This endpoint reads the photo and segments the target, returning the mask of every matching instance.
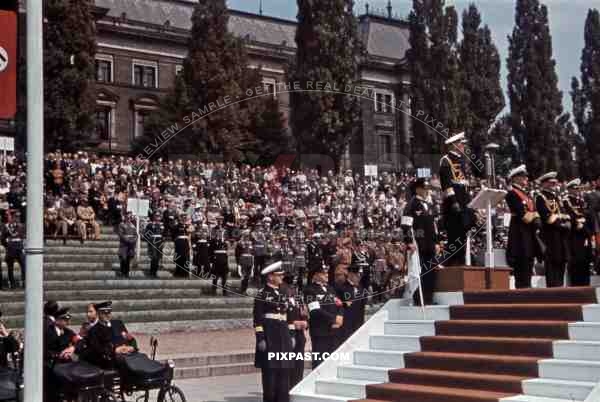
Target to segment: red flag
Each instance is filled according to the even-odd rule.
[[[0,10],[0,106],[0,119],[13,119],[16,112],[16,91],[17,69],[17,13],[10,11]]]

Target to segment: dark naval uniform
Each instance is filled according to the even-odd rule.
[[[409,224],[403,226],[403,230],[405,235],[404,240],[407,245],[416,241],[421,265],[421,281],[424,304],[432,304],[435,281],[436,253],[436,245],[438,236],[435,221],[433,206],[429,201],[416,194],[409,202],[404,211],[403,216],[412,218],[412,230]],[[420,296],[418,291],[413,296],[413,300],[416,304],[420,304]],[[404,223],[410,223],[410,218],[409,220]]]
[[[189,226],[180,221],[174,228],[174,250],[175,254],[174,258],[175,268],[174,276],[185,278],[189,276],[190,262],[190,247]]]
[[[465,261],[466,243],[467,232],[472,227],[474,218],[473,211],[468,208],[470,197],[468,190],[468,183],[464,174],[462,157],[459,153],[451,151],[441,159],[439,172],[440,182],[444,197],[442,205],[442,213],[445,227],[448,237],[448,243],[452,255],[445,261],[448,266],[464,265]]]
[[[542,237],[546,247],[544,259],[545,259],[546,283],[547,287],[562,287],[564,283],[564,276],[567,263],[570,255],[569,246],[569,234],[571,227],[570,216],[563,211],[560,198],[554,191],[543,189],[537,193],[536,200],[536,206],[542,221]]]
[[[305,330],[296,328],[296,324],[301,323],[307,326],[307,322],[308,318],[307,313],[306,306],[302,304],[302,299],[301,295],[297,289],[290,285],[291,286],[286,286],[284,290],[288,298],[288,309],[287,311],[288,327],[291,336],[295,339],[293,351],[297,354],[305,354],[306,339]],[[302,380],[304,371],[304,360],[295,360],[293,363],[293,367],[290,372],[290,390]]]
[[[212,265],[213,285],[213,292],[216,293],[218,279],[220,278],[224,296],[227,296],[226,284],[229,270],[228,263],[227,244],[225,240],[225,229],[217,227],[213,234],[210,246],[210,256]]]
[[[290,370],[293,366],[293,361],[268,357],[268,353],[291,353],[293,349],[292,339],[288,326],[287,314],[288,302],[286,293],[282,290],[267,285],[255,296],[253,315],[256,340],[255,366],[262,369],[263,402],[289,402]]]
[[[193,262],[196,267],[196,274],[200,276],[201,275],[209,273],[210,269],[210,255],[209,232],[207,227],[200,226],[194,233],[192,237],[192,245],[194,253],[194,260]]]
[[[157,277],[161,262],[163,253],[162,252],[164,244],[164,240],[163,236],[164,230],[164,225],[160,222],[151,222],[146,225],[144,237],[148,244],[148,253],[150,257],[150,275],[153,277]]]
[[[253,265],[252,244],[251,240],[245,236],[237,242],[235,253],[236,259],[237,264],[241,266],[241,279],[242,277],[240,293],[245,294],[248,288]]]
[[[590,286],[590,265],[592,261],[592,235],[593,231],[590,224],[591,220],[586,217],[585,210],[585,204],[583,198],[576,195],[570,194],[565,199],[565,203],[566,211],[571,218],[570,247],[571,254],[568,267],[569,283],[570,286]]]
[[[252,235],[253,245],[254,267],[254,275],[255,279],[259,279],[260,273],[265,267],[266,260],[268,252],[267,249],[267,237],[263,229],[258,228],[254,231]]]
[[[16,288],[17,284],[14,275],[14,263],[18,261],[21,272],[21,278],[22,286],[25,287],[25,276],[26,271],[24,247],[25,235],[25,226],[19,222],[5,224],[2,235],[2,244],[5,249],[5,260],[8,270],[8,277],[11,288]],[[2,287],[2,272],[0,268],[0,290]]]
[[[524,189],[513,183],[511,190],[506,194],[505,199],[511,213],[506,254],[508,264],[513,270],[516,288],[527,288],[531,286],[531,280],[534,262],[535,257],[541,254],[538,233],[541,227],[541,221],[539,215],[536,210],[534,201]]]
[[[318,239],[313,238],[307,243],[306,252],[306,260],[307,258],[309,272],[308,277],[309,284],[312,280],[312,273],[321,269],[324,263],[323,252],[320,243]]]
[[[339,329],[336,348],[342,344],[364,323],[366,302],[368,294],[360,284],[355,284],[347,279],[345,282],[336,285],[335,289],[337,296],[341,301],[343,306],[343,313],[344,319],[343,326]]]
[[[315,283],[311,283],[304,288],[304,299],[309,311],[309,329],[312,345],[312,352],[320,355],[313,359],[312,365],[314,370],[324,360],[322,354],[325,353],[332,353],[335,349],[337,345],[337,339],[340,329],[333,327],[338,316],[343,317],[343,311],[342,304],[332,287]]]

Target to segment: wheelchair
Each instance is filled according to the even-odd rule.
[[[155,337],[151,338],[152,355],[151,359],[140,353],[135,353],[124,358],[117,359],[116,370],[103,370],[83,362],[70,363],[79,370],[79,374],[73,376],[76,381],[70,381],[67,375],[60,375],[59,396],[59,402],[150,402],[156,400],[156,402],[187,402],[182,390],[173,384],[174,365],[171,361],[164,363],[156,362],[156,352],[158,345],[158,341]]]

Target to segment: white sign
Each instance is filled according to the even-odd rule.
[[[131,212],[135,215],[139,217],[147,217],[149,212],[150,205],[150,201],[146,199],[132,198],[128,199],[127,211]]]
[[[376,165],[364,165],[364,172],[365,176],[377,177],[378,175],[378,166]]]
[[[0,72],[4,71],[8,66],[9,62],[8,54],[6,50],[1,46],[0,47]]]
[[[430,178],[431,176],[431,169],[429,168],[418,168],[417,171],[417,177],[420,178]]]
[[[0,150],[5,151],[14,151],[14,138],[12,137],[0,137]]]

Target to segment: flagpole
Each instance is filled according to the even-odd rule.
[[[27,199],[26,222],[27,239],[25,248],[26,258],[25,327],[24,382],[24,402],[38,402],[43,400],[43,323],[42,305],[43,301],[43,183],[43,36],[43,23],[42,0],[26,0],[26,26],[27,104]]]
[[[413,253],[416,253],[414,257],[418,259],[419,267],[419,276],[418,274],[419,290],[418,288],[420,301],[423,316],[423,320],[427,319],[426,318],[426,309],[424,301],[424,297],[422,288],[421,273],[422,275],[421,267],[422,267],[419,254],[419,250],[415,235],[414,234],[413,228],[411,225],[411,235],[413,240],[413,244],[415,247],[415,251],[414,249]],[[413,258],[412,255],[411,258]]]

